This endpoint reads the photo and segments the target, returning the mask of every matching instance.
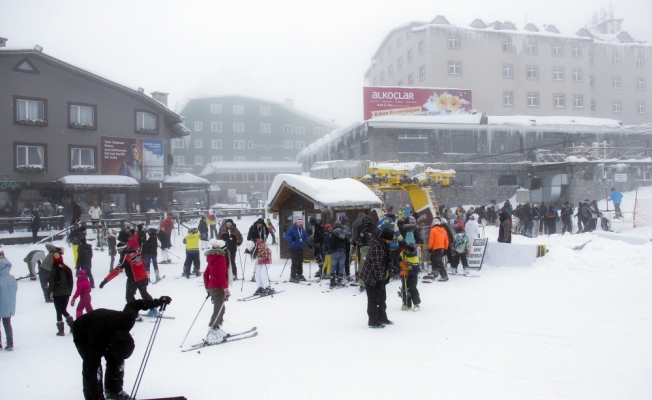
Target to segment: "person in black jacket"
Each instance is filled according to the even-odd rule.
[[[208,235],[209,231],[207,221],[205,216],[201,216],[200,223],[199,221],[197,230],[198,229],[200,236],[200,242],[201,244],[200,249],[203,250],[211,248],[208,244]]]
[[[39,241],[38,238],[38,232],[40,228],[41,222],[40,215],[40,211],[36,211],[32,217],[31,220],[30,226],[32,234],[32,243],[36,243]]]
[[[323,264],[324,262],[323,245],[324,229],[321,220],[318,220],[314,217],[310,217],[309,221],[311,225],[313,225],[312,241],[314,246],[314,256],[319,268],[314,277],[320,277],[322,273]]]
[[[499,217],[500,224],[499,231],[498,242],[503,243],[511,243],[511,220],[510,216],[508,212],[504,210],[500,212]]]
[[[259,238],[265,243],[266,243],[269,233],[264,221],[261,217],[249,228],[247,239],[249,241],[253,241],[257,238]]]
[[[138,246],[139,248],[138,250],[142,251],[142,247],[144,243],[145,243],[147,239],[147,235],[144,229],[144,228],[143,224],[138,224],[137,227]]]
[[[139,310],[146,310],[170,304],[172,299],[167,296],[163,296],[158,299],[150,300],[134,300],[127,303],[122,311],[118,311],[106,309],[97,309],[81,316],[73,323],[73,335],[75,346],[83,361],[82,371],[83,383],[83,392],[85,400],[93,400],[104,399],[104,388],[108,399],[128,400],[131,396],[123,391],[124,365],[124,360],[130,357],[135,347],[135,343],[129,332],[134,325]],[[106,362],[106,369],[104,375],[104,385],[101,361],[103,357]]]
[[[159,273],[158,265],[157,260],[158,238],[157,230],[154,228],[149,228],[148,231],[149,238],[142,244],[142,252],[146,266],[148,279],[151,283],[150,274],[150,264],[153,264],[155,272],[156,283],[161,280]]]
[[[88,244],[85,236],[81,236],[79,240],[77,261],[75,267],[77,270],[81,268],[85,271],[88,278],[91,284],[91,288],[95,287],[94,283],[94,279],[91,271],[92,269],[92,264],[93,250],[92,245]]]
[[[130,232],[131,229],[129,225],[125,225],[124,229],[119,232],[117,237],[117,241],[126,243],[128,242],[131,235]]]
[[[220,229],[218,235],[218,239],[223,240],[227,245],[234,281],[238,279],[236,261],[235,262],[236,253],[239,254],[238,247],[242,244],[243,240],[242,235],[233,221],[231,218],[225,220],[224,224]]]

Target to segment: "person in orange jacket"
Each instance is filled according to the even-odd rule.
[[[441,226],[441,219],[437,217],[433,218],[432,227],[430,231],[428,246],[431,254],[431,260],[434,278],[438,275],[434,271],[436,268],[440,277],[438,280],[443,282],[448,280],[446,269],[442,261],[442,257],[449,245],[448,235],[444,227]]]

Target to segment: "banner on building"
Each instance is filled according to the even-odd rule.
[[[164,147],[163,140],[128,138],[124,138],[101,136],[101,173],[104,175],[119,175],[128,176],[140,181],[163,181],[164,177]]]
[[[364,109],[364,119],[367,120],[378,117],[385,116],[410,115],[455,115],[472,113],[472,90],[444,88],[385,87],[363,87]]]

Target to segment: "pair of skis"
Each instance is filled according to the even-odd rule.
[[[271,294],[259,295],[254,295],[239,299],[237,300],[240,301],[249,301],[254,300],[265,297],[269,297],[277,294],[280,293],[285,292],[282,290],[280,291],[275,291],[275,292]]]
[[[230,342],[251,338],[257,336],[257,327],[254,327],[246,331],[233,334],[228,334],[219,341],[213,342],[203,339],[201,343],[193,345],[186,349],[183,349],[182,352],[187,352],[197,350],[198,352],[203,348],[211,346],[218,345]]]

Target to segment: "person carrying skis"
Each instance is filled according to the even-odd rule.
[[[0,317],[4,328],[6,340],[5,347],[6,351],[13,351],[13,332],[11,324],[11,318],[15,313],[16,303],[17,283],[15,278],[10,272],[12,265],[10,261],[6,259],[4,251],[0,250]],[[2,338],[0,334],[0,351],[2,348]]]
[[[296,222],[287,230],[284,236],[284,239],[289,242],[289,247],[292,261],[290,279],[289,281],[295,283],[306,280],[303,274],[303,248],[304,244],[311,248],[312,248],[311,243],[303,226],[304,221],[303,218],[297,218]]]
[[[63,262],[63,257],[61,253],[55,252],[52,259],[52,270],[50,274],[48,292],[48,296],[53,299],[56,313],[58,331],[57,336],[65,336],[63,318],[65,316],[66,322],[72,330],[73,317],[67,311],[68,300],[72,292],[73,280],[72,270]]]
[[[117,266],[106,276],[99,286],[101,289],[109,282],[120,274],[124,270],[127,277],[126,286],[126,301],[130,302],[135,300],[135,294],[138,290],[142,298],[151,302],[152,296],[147,292],[148,280],[144,262],[140,253],[125,244],[121,242],[116,245],[117,250],[120,255],[120,259]],[[156,309],[151,309],[148,315],[153,316],[157,315]]]
[[[450,262],[451,266],[451,274],[457,275],[457,270],[460,260],[462,261],[464,275],[468,275],[468,268],[469,266],[467,258],[467,252],[469,248],[469,239],[465,231],[464,226],[460,224],[456,224],[454,228],[456,233],[453,242],[453,249],[452,249]]]
[[[156,311],[156,307],[169,304],[173,300],[167,296],[163,296],[158,299],[140,300],[133,300],[127,303],[122,311],[118,311],[101,308],[90,312],[78,318],[73,324],[73,341],[82,360],[83,395],[85,400],[130,400],[130,395],[123,391],[124,369],[124,360],[130,357],[135,347],[135,343],[129,332],[134,326],[139,310],[152,310]],[[103,384],[102,357],[106,362]]]
[[[80,300],[76,310],[76,319],[83,315],[85,309],[86,313],[93,311],[93,308],[91,304],[91,292],[92,288],[90,283],[87,278],[85,270],[81,269],[77,271],[77,284],[75,293],[72,298],[70,304],[71,308],[75,306],[75,301],[79,296]]]
[[[413,311],[419,311],[421,300],[417,287],[418,279],[418,275],[420,271],[419,262],[419,258],[417,254],[417,246],[414,244],[408,243],[400,254],[401,263],[400,264],[401,270],[400,272],[402,284],[401,290],[402,304],[401,310],[406,311],[412,309],[413,303],[414,305]]]
[[[360,274],[361,279],[364,281],[367,295],[367,301],[368,327],[374,329],[383,328],[387,325],[393,325],[393,322],[389,320],[386,311],[386,286],[390,277],[390,273],[393,268],[392,258],[389,249],[389,245],[394,238],[394,234],[391,230],[386,230],[381,233],[379,240],[373,235],[368,236],[369,242],[369,250]]]
[[[45,253],[41,250],[31,250],[23,260],[27,265],[29,273],[30,280],[37,280],[36,273],[36,265],[40,266],[42,262],[45,257]]]
[[[211,239],[209,243],[212,247],[205,252],[207,262],[207,266],[204,272],[203,277],[205,288],[213,304],[213,313],[209,322],[210,331],[208,336],[209,340],[219,341],[227,334],[221,328],[225,311],[224,303],[230,295],[229,287],[233,281],[233,275],[229,263],[229,253],[226,242],[222,240]]]
[[[238,247],[242,244],[243,240],[242,235],[231,218],[225,220],[223,226],[221,227],[217,238],[225,242],[227,246],[228,252],[230,259],[230,264],[233,276],[233,280],[238,280],[237,273],[237,267],[235,258],[238,251]]]
[[[200,264],[199,247],[200,235],[198,232],[197,228],[190,228],[188,232],[182,242],[186,245],[186,258],[184,264],[183,276],[189,279],[190,275],[190,268],[193,264],[193,273],[198,277],[200,273]]]

